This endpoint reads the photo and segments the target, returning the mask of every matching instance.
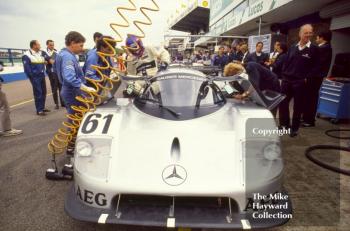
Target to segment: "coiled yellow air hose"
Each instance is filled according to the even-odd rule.
[[[76,100],[80,102],[81,106],[71,106],[75,113],[73,114],[67,114],[68,121],[62,123],[63,127],[60,128],[48,145],[49,154],[55,155],[63,153],[67,147],[74,147],[77,134],[81,123],[86,113],[96,110],[96,106],[100,104],[103,98],[107,96],[108,92],[113,88],[113,85],[121,81],[119,74],[125,71],[125,60],[119,56],[116,60],[119,66],[114,67],[108,62],[107,57],[114,58],[116,57],[116,50],[110,43],[119,43],[125,41],[118,30],[121,28],[127,28],[131,25],[123,13],[123,11],[137,11],[137,8],[133,0],[128,0],[131,6],[125,7],[117,7],[117,14],[122,18],[123,22],[121,23],[110,23],[110,27],[116,34],[116,39],[111,39],[105,38],[103,39],[112,52],[110,54],[101,52],[96,52],[103,62],[103,65],[99,66],[96,65],[90,66],[95,70],[100,79],[97,80],[86,78],[89,83],[95,90],[95,92],[91,92],[86,90],[82,90],[84,94],[83,96],[77,96]],[[140,10],[147,20],[142,21],[138,20],[133,21],[133,23],[138,29],[140,34],[131,34],[140,38],[144,38],[145,36],[142,26],[152,25],[152,21],[146,12],[147,11],[159,11],[159,7],[155,1],[151,0],[154,6],[153,8],[141,6]],[[102,73],[106,70],[111,70],[111,76],[114,75],[114,79]],[[138,49],[138,47],[134,48],[122,46],[123,50],[127,52],[134,49]]]

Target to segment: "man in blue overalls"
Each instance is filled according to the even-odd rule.
[[[92,65],[99,66],[106,66],[106,65],[103,60],[99,57],[98,52],[104,53],[107,54],[113,54],[113,50],[111,50],[107,43],[103,40],[105,39],[109,39],[108,43],[113,47],[117,46],[116,45],[116,42],[112,42],[113,38],[109,36],[102,36],[96,43],[96,49],[92,49],[84,65],[83,70],[85,74],[85,77],[96,80],[100,80],[101,79],[98,74],[96,70],[92,67]],[[111,72],[111,69],[107,69],[105,70],[101,70],[101,71],[104,75],[109,76]],[[113,67],[113,65],[111,57],[105,57],[108,61],[110,66]]]
[[[66,109],[69,114],[73,114],[75,113],[71,106],[77,106],[81,104],[76,99],[76,97],[82,95],[81,89],[86,89],[92,91],[95,89],[90,88],[85,85],[86,81],[82,69],[76,56],[77,55],[82,53],[84,48],[85,39],[79,32],[71,31],[66,35],[65,40],[66,48],[62,49],[56,57],[55,63],[58,77],[62,85],[61,95],[66,107]]]
[[[93,39],[95,44],[94,48],[90,49],[87,53],[86,56],[86,60],[88,59],[91,54],[92,56],[92,53],[96,52],[97,43],[103,36],[103,34],[99,32],[95,32],[93,35]]]
[[[98,52],[111,55],[112,54],[113,54],[116,43],[112,37],[108,36],[102,36],[96,43],[96,49],[92,50],[87,58],[87,59],[83,68],[84,73],[86,78],[89,78],[95,80],[99,80],[103,78],[100,75],[92,66],[98,66],[102,67],[106,66],[106,65],[103,60],[98,54]],[[119,87],[121,82],[119,81],[115,83],[113,83],[113,87],[106,95],[106,100],[108,100],[112,99],[115,93]],[[100,70],[103,75],[113,79],[114,75],[112,74],[111,76],[111,69],[109,68],[110,69]],[[117,65],[113,62],[111,57],[106,56],[106,58],[111,68]],[[103,82],[99,84],[105,86],[110,83],[104,82]],[[112,45],[113,49],[111,49],[110,45],[111,47]]]
[[[32,40],[30,43],[30,49],[23,55],[22,60],[24,68],[24,72],[29,79],[32,84],[36,110],[38,115],[42,116],[46,115],[45,112],[49,112],[49,110],[45,109],[46,92],[45,71],[45,56],[44,52],[40,50],[41,48],[39,42],[36,40]]]

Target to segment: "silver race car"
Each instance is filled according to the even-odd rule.
[[[100,223],[152,226],[202,228],[264,228],[285,224],[291,217],[292,208],[288,195],[282,187],[283,165],[280,141],[280,136],[284,131],[277,128],[271,112],[283,98],[280,94],[270,91],[259,91],[245,78],[240,76],[224,77],[207,75],[200,71],[186,68],[171,68],[151,78],[145,77],[134,78],[124,77],[126,81],[140,81],[142,86],[136,98],[119,98],[86,115],[79,130],[76,143],[74,162],[74,184],[66,197],[65,210],[70,216],[79,220]],[[246,91],[250,95],[245,98],[235,99],[235,95],[242,95]]]

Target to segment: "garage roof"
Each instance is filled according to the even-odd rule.
[[[190,12],[173,25],[170,29],[175,30],[194,33],[192,32],[197,32],[197,33],[202,29],[206,32],[208,31],[209,23],[210,10],[207,8],[200,7],[196,7],[195,9]]]

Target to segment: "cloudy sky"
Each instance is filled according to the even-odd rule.
[[[94,32],[98,31],[104,34],[114,36],[113,32],[108,25],[112,22],[120,23],[120,19],[116,13],[116,7],[129,5],[127,0],[0,0],[0,26],[1,30],[0,43],[0,47],[21,48],[28,48],[30,40],[35,39],[39,40],[44,49],[46,39],[53,39],[56,43],[56,48],[62,48],[64,45],[64,38],[68,31],[75,30],[80,32],[87,38],[86,48],[93,47],[92,36]],[[160,12],[152,12],[149,14],[154,22],[152,26],[147,26],[145,44],[156,44],[162,42],[164,33],[166,29],[168,17],[179,7],[181,1],[175,0],[156,0],[160,7]],[[141,5],[152,6],[151,0],[133,0],[139,8]],[[136,13],[127,13],[128,17],[132,19],[142,19],[143,15],[140,12]],[[127,30],[122,30],[123,34],[136,32],[134,25]]]

